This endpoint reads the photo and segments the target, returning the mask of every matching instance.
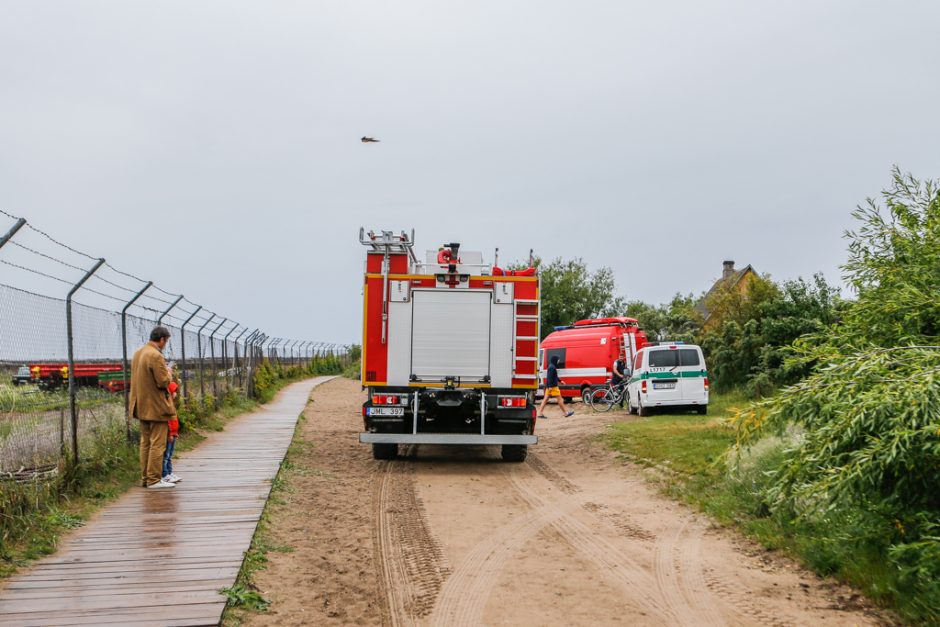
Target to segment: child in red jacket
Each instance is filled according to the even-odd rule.
[[[179,423],[178,418],[174,416],[168,423],[168,438],[165,452],[163,460],[162,479],[167,482],[174,483],[181,481],[181,478],[173,473],[172,461],[172,457],[179,434]],[[172,380],[167,388],[173,398],[175,398],[178,388],[178,384]]]

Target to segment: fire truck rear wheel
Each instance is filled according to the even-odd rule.
[[[501,450],[501,456],[504,461],[509,462],[524,462],[527,456],[527,445],[513,445],[503,444]]]
[[[387,460],[396,459],[398,452],[398,445],[395,443],[373,443],[372,447],[373,453],[373,458],[377,460]]]

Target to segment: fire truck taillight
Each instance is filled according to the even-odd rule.
[[[394,395],[376,394],[378,395],[373,395],[372,399],[373,405],[397,405],[402,404],[402,397],[398,395]]]
[[[644,394],[648,393],[647,392],[647,380],[642,380],[641,383],[641,392]]]
[[[527,400],[525,396],[498,396],[498,407],[503,408],[524,408]]]

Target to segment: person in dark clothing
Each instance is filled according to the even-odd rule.
[[[543,419],[547,417],[543,413],[549,398],[557,398],[558,405],[566,417],[572,416],[575,412],[567,410],[559,386],[560,382],[557,369],[559,358],[557,355],[553,355],[548,366],[545,385],[545,393],[538,411],[538,417]]]
[[[611,381],[612,387],[624,386],[627,377],[626,368],[627,368],[625,359],[621,357],[614,362],[612,366],[612,372]],[[624,392],[621,396],[619,405],[622,409],[625,403],[626,395]]]

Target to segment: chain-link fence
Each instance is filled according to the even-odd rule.
[[[159,324],[168,328],[172,335],[164,353],[180,386],[182,408],[211,409],[239,396],[254,397],[256,376],[264,360],[278,368],[312,371],[319,362],[342,366],[349,347],[321,342],[273,338],[194,302],[120,270],[104,261],[62,243],[23,220],[0,210],[0,476],[33,476],[101,449],[90,444],[121,430],[129,440],[135,437],[136,422],[127,416],[130,364],[134,351],[147,342],[152,329]]]

